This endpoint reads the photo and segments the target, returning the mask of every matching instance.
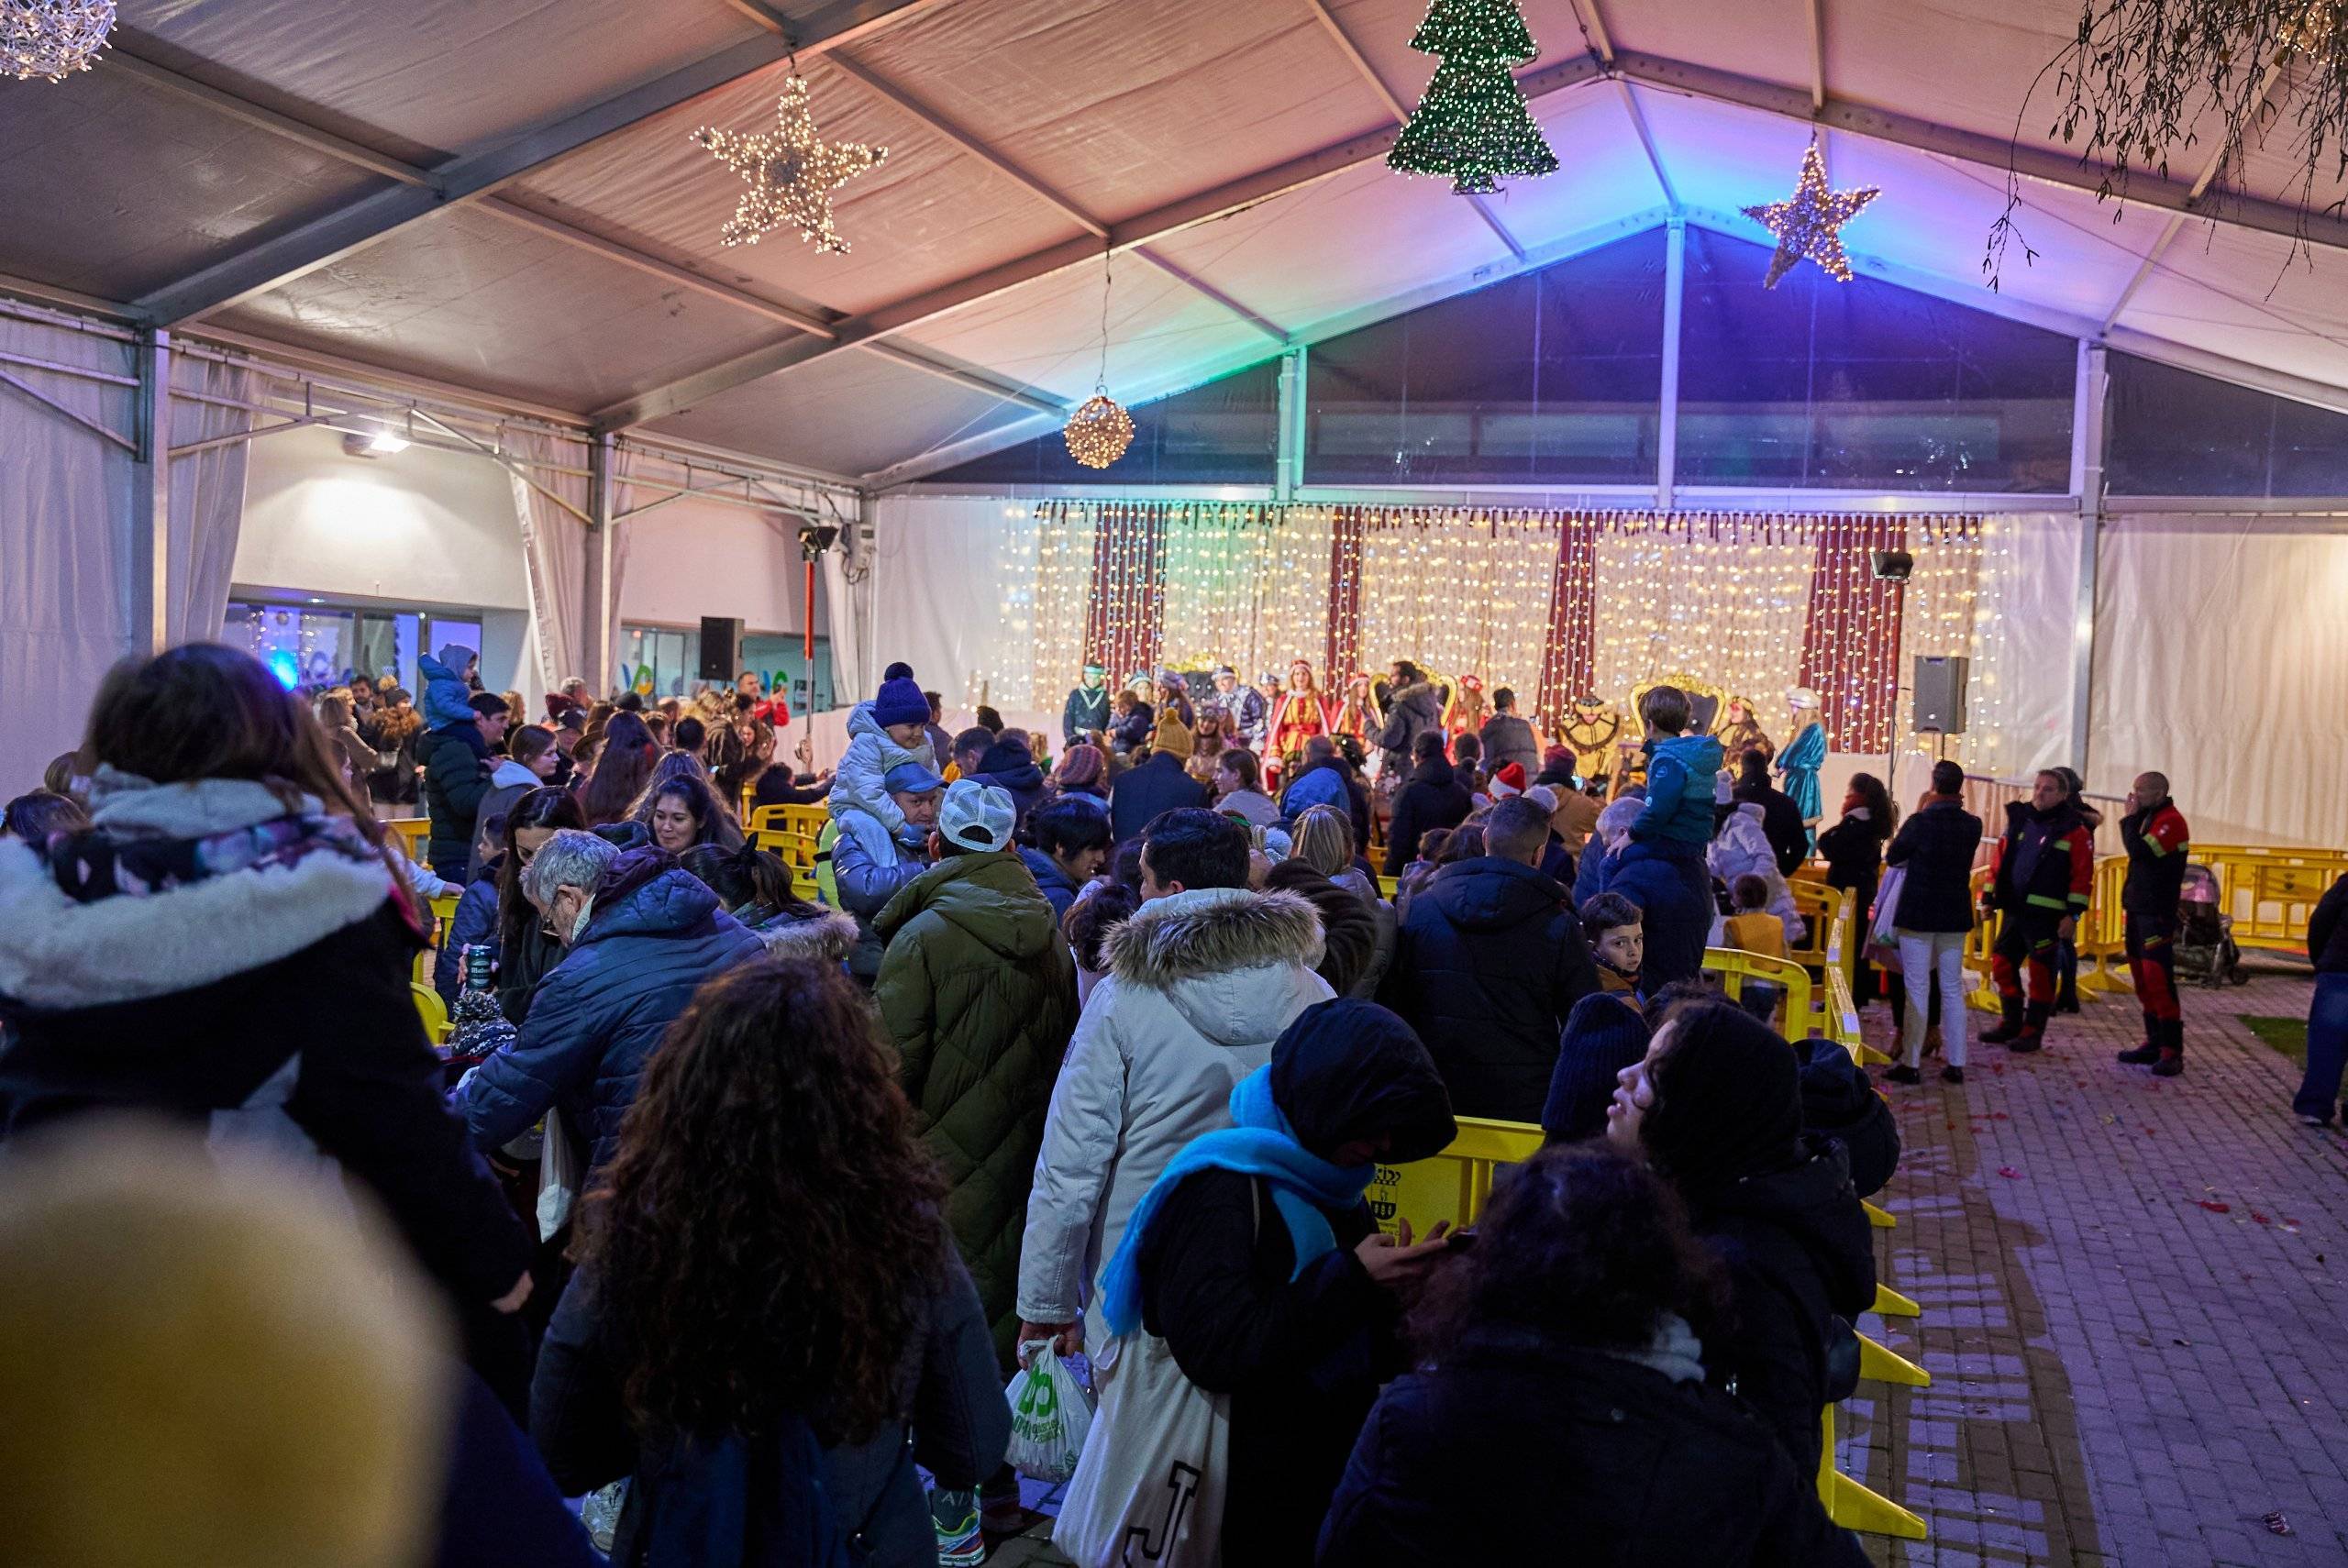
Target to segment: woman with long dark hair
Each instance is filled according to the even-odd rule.
[[[779,856],[747,843],[730,853],[712,843],[689,848],[680,858],[682,867],[708,886],[725,902],[728,913],[757,934],[772,955],[843,963],[858,938],[853,917],[800,897],[792,886],[790,867]]]
[[[414,896],[384,851],[382,830],[349,784],[313,715],[255,658],[216,644],[192,644],[115,668],[94,699],[83,755],[93,763],[91,828],[35,845],[0,842],[0,1011],[15,1039],[0,1062],[0,1099],[10,1131],[89,1109],[147,1110],[205,1124],[213,1141],[259,1144],[294,1161],[334,1169],[372,1192],[463,1319],[485,1376],[517,1400],[527,1349],[515,1312],[527,1296],[528,1236],[443,1100],[443,1067],[426,1037],[409,990],[409,968],[424,943]]]
[[[629,819],[644,826],[653,845],[679,856],[698,845],[712,845],[729,852],[740,848],[745,837],[736,819],[698,769],[699,763],[692,763],[692,768],[677,767],[666,778],[656,776],[629,814]]]
[[[1867,1561],[1855,1540],[1829,1522],[1811,1480],[1733,1397],[1706,1385],[1698,1336],[1716,1323],[1724,1288],[1718,1264],[1689,1234],[1684,1205],[1654,1172],[1600,1143],[1548,1147],[1512,1173],[1480,1216],[1477,1246],[1435,1273],[1408,1324],[1422,1364],[1386,1387],[1363,1429],[1324,1526],[1316,1562],[1327,1568],[1422,1562],[1525,1563],[1554,1557],[1559,1540],[1575,1541],[1578,1557],[1632,1568],[1748,1568],[1758,1563],[1855,1568]]]
[[[1877,995],[1876,970],[1865,959],[1864,944],[1869,911],[1875,900],[1881,875],[1884,848],[1898,826],[1898,813],[1883,781],[1869,773],[1854,774],[1844,801],[1842,820],[1818,836],[1818,851],[1827,860],[1827,886],[1854,892],[1857,928],[1850,937],[1859,947],[1854,981],[1854,1002],[1862,1008]]]
[[[587,826],[594,828],[627,819],[659,760],[660,751],[641,717],[630,712],[615,712],[593,756],[593,772],[578,795]]]
[[[565,790],[542,787],[525,792],[507,812],[501,835],[501,853],[495,858],[497,938],[499,952],[497,989],[501,1010],[517,1028],[526,1015],[537,983],[561,958],[564,950],[559,941],[545,929],[544,917],[522,892],[521,877],[537,852],[559,829],[584,829],[585,823],[578,798]]]
[[[972,1487],[1001,1463],[1010,1432],[988,1325],[939,1214],[946,1187],[920,1141],[868,1002],[837,966],[771,959],[740,966],[705,987],[648,1063],[604,1183],[590,1196],[581,1227],[580,1266],[553,1318],[533,1386],[532,1432],[566,1496],[633,1476],[611,1558],[618,1565],[742,1562],[752,1541],[773,1562],[822,1562],[841,1535],[857,1536],[875,1568],[935,1563],[936,1548],[916,1463],[946,1487]]]
[[[1802,1475],[1814,1475],[1820,1460],[1823,1406],[1847,1395],[1857,1372],[1857,1343],[1849,1323],[1873,1304],[1877,1280],[1870,1231],[1840,1143],[1804,1132],[1798,1059],[1787,1041],[1730,1001],[1701,996],[1677,1002],[1662,1014],[1645,1057],[1621,1072],[1608,1121],[1608,1138],[1644,1158],[1685,1201],[1695,1231],[1725,1264],[1731,1286],[1730,1316],[1704,1340],[1704,1362],[1711,1382],[1729,1387],[1775,1432]]]

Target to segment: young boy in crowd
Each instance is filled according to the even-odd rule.
[[[1685,692],[1667,684],[1651,688],[1640,700],[1640,715],[1647,730],[1647,805],[1630,827],[1631,837],[1673,857],[1701,863],[1705,846],[1714,835],[1716,783],[1724,757],[1721,743],[1712,736],[1684,734],[1690,721],[1690,706]]]
[[[1739,875],[1730,890],[1733,911],[1723,923],[1727,946],[1781,959],[1787,955],[1785,930],[1781,917],[1769,911],[1773,893],[1767,881],[1756,874]]]
[[[1602,991],[1622,994],[1636,1007],[1645,942],[1642,910],[1620,894],[1600,893],[1583,902],[1579,911],[1585,935],[1600,975]]]
[[[892,769],[910,764],[927,767],[934,754],[926,733],[930,706],[907,666],[892,663],[875,700],[856,705],[847,724],[850,741],[836,768],[827,804],[835,818],[846,808],[861,810],[879,821],[893,838],[904,835],[905,819],[883,783]]]

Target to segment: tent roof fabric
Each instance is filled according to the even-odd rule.
[[[2288,112],[2199,198],[2187,195],[2220,148],[2211,126],[2116,204],[2054,134],[2052,86],[2031,84],[2077,26],[2077,0],[1524,0],[1544,58],[1520,73],[1563,168],[1476,204],[1385,170],[1381,154],[1434,65],[1407,48],[1423,0],[124,0],[113,58],[63,83],[1,82],[0,288],[94,296],[200,336],[205,324],[312,351],[838,473],[879,474],[1080,402],[1102,377],[1102,253],[1109,260],[1107,386],[1138,403],[1319,337],[1679,215],[1758,240],[1741,206],[1782,197],[1817,127],[1835,185],[1880,184],[1885,193],[1844,235],[1855,264],[1870,274],[2144,352],[2169,348],[2348,392],[2348,223],[2321,210],[2348,192],[2319,179],[2303,240],[2289,215],[2298,182]],[[732,250],[716,242],[739,185],[688,133],[767,124],[794,45],[825,138],[886,144],[888,161],[836,194],[847,256],[820,255],[787,231]],[[1994,293],[1982,284],[1983,242],[2007,199],[2007,148],[2018,127],[2021,237]]]

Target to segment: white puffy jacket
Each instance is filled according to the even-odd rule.
[[[1708,848],[1709,868],[1733,893],[1737,878],[1748,874],[1759,877],[1770,887],[1767,912],[1780,917],[1789,948],[1800,944],[1804,924],[1786,879],[1778,867],[1775,852],[1763,829],[1764,811],[1758,803],[1744,802],[1727,818]]]
[[[1093,1300],[1099,1270],[1114,1251],[1135,1206],[1179,1151],[1196,1136],[1229,1126],[1228,1098],[1236,1082],[1268,1062],[1275,1041],[1299,1012],[1334,994],[1313,970],[1324,951],[1319,915],[1309,901],[1293,893],[1218,889],[1186,891],[1151,901],[1111,933],[1104,945],[1105,973],[1090,994],[1056,1082],[1029,1202],[1021,1255],[1017,1308],[1024,1320],[1071,1322],[1087,1304],[1086,1343],[1097,1359],[1109,1341]]]

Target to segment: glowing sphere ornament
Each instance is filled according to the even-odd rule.
[[[1102,390],[1074,411],[1065,428],[1064,436],[1070,457],[1081,466],[1103,470],[1126,453],[1135,435],[1135,425],[1129,413]]]
[[[58,83],[75,72],[87,71],[105,45],[116,18],[115,0],[0,0],[0,73],[24,80],[38,76]]]

